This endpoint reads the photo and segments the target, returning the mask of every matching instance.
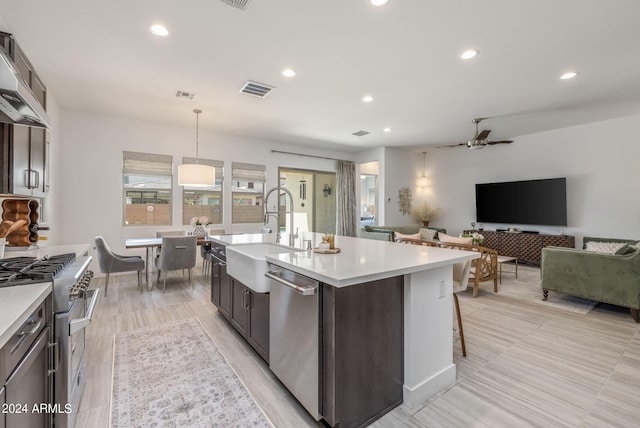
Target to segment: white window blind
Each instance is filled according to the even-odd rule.
[[[232,162],[232,180],[235,181],[258,182],[264,183],[266,180],[266,176],[265,172],[266,168],[265,165],[251,164],[248,163]]]
[[[163,155],[124,151],[123,154],[123,172],[127,174],[161,175],[172,176],[172,156],[168,155]]]

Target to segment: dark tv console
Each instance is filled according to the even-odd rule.
[[[522,262],[536,265],[540,264],[542,248],[552,246],[575,248],[575,237],[566,235],[551,235],[535,233],[496,231],[488,231],[484,230],[480,232],[484,237],[483,246],[496,250],[499,255],[506,256],[515,257]]]

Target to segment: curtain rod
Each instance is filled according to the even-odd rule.
[[[312,155],[291,152],[276,150],[271,150],[272,153],[277,153],[295,155],[299,156],[316,158],[323,159],[339,161],[350,161],[348,160],[340,159],[327,157]]]

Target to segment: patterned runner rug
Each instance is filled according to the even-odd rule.
[[[192,318],[114,335],[114,358],[112,395],[111,427],[273,427],[196,318]]]

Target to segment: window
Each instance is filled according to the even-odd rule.
[[[263,207],[265,175],[265,166],[253,164],[232,162],[232,223],[262,223],[264,211]]]
[[[171,217],[172,156],[123,151],[123,184],[124,206],[124,225],[167,225],[172,224]]]
[[[190,224],[191,218],[206,216],[211,224],[223,224],[223,182],[224,162],[198,158],[197,163],[211,166],[215,168],[215,185],[207,188],[199,187],[193,187],[183,186],[183,224]],[[191,164],[196,162],[195,158],[184,157],[182,162]]]

